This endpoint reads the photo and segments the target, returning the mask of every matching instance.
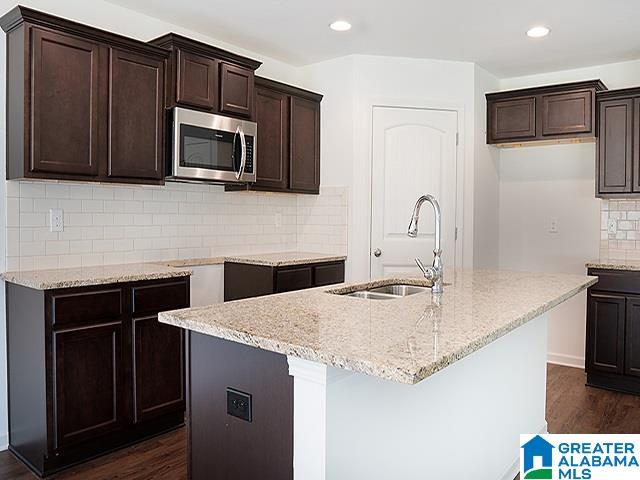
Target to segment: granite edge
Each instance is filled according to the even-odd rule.
[[[224,262],[275,267],[289,266],[293,266],[307,264],[313,264],[346,260],[347,256],[343,255],[333,255],[329,254],[325,256],[319,255],[316,257],[310,257],[291,260],[270,260],[249,258],[241,256],[226,256]]]
[[[99,276],[94,278],[86,279],[51,281],[43,281],[23,279],[15,277],[13,272],[8,272],[0,273],[0,278],[7,282],[38,290],[46,290],[82,287],[109,284],[132,282],[148,280],[154,280],[183,277],[192,275],[192,270],[176,269],[175,271],[139,273],[135,274],[115,275]]]
[[[596,261],[584,263],[586,268],[591,268],[607,270],[632,271],[640,271],[640,262],[637,264],[632,264],[626,263],[623,259],[619,262],[614,261],[602,262]]]

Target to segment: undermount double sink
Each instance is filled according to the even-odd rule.
[[[344,293],[340,293],[341,295],[373,300],[391,300],[429,291],[430,287],[402,284],[392,284],[383,286],[363,289]]]

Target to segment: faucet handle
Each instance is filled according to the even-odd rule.
[[[415,261],[417,265],[420,269],[425,277],[429,277],[428,269],[424,265],[420,258],[415,258]]]

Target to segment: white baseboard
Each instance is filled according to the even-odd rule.
[[[548,363],[564,366],[576,368],[584,369],[585,365],[585,361],[584,357],[581,357],[563,354],[549,352],[547,355],[547,359]]]
[[[514,480],[520,472],[520,458],[519,453],[516,459],[509,469],[506,472],[500,480]],[[544,426],[538,430],[538,434],[548,434],[548,425],[545,420]]]

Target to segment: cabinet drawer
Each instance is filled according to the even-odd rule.
[[[277,270],[276,275],[276,293],[284,292],[302,289],[309,288],[313,285],[312,274],[312,267],[308,265],[286,268]]]
[[[334,263],[322,264],[314,266],[314,286],[321,286],[338,283],[342,283],[344,280],[344,262],[336,262]]]
[[[600,280],[591,288],[594,290],[636,294],[640,294],[640,272],[620,271],[611,270],[589,269],[588,274],[593,276],[597,276]]]
[[[145,314],[151,314],[163,311],[189,307],[189,286],[188,281],[183,280],[175,281],[136,286],[133,287],[132,297],[133,311],[134,315]]]
[[[120,318],[123,314],[124,303],[122,288],[110,288],[87,291],[72,291],[66,290],[52,293],[50,297],[52,317],[51,321],[54,327],[61,327],[80,324],[91,324],[114,321]]]

